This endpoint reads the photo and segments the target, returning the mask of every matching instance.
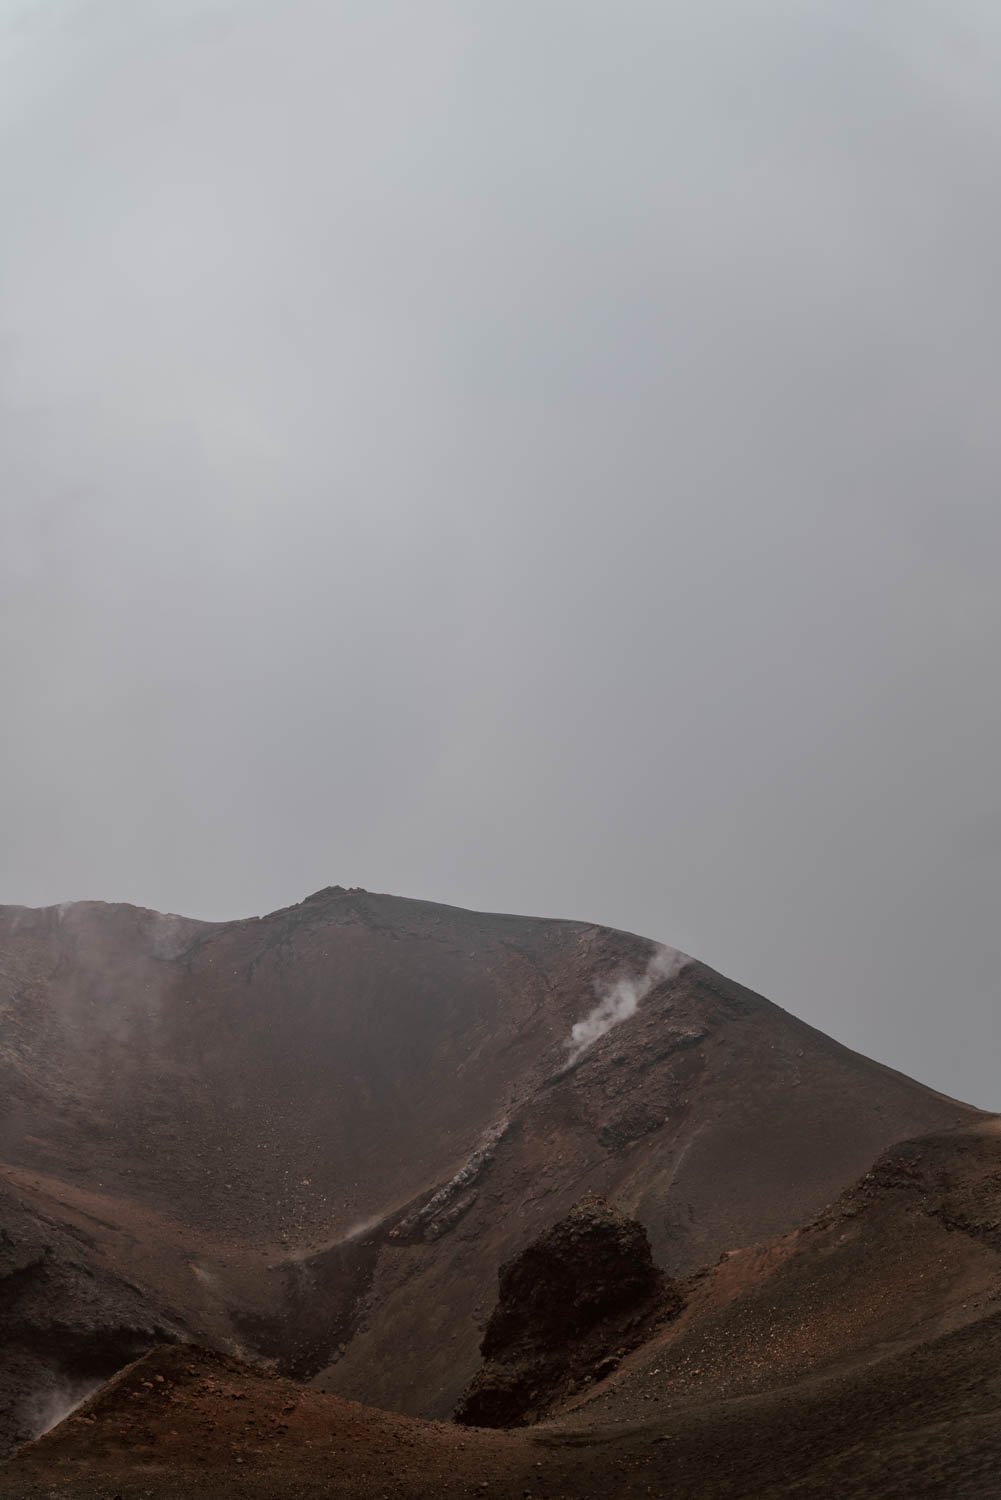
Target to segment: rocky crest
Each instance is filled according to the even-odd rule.
[[[457,1408],[456,1420],[469,1426],[510,1427],[538,1419],[582,1387],[613,1372],[624,1354],[646,1337],[656,1325],[676,1316],[683,1304],[677,1285],[655,1266],[645,1228],[596,1195],[589,1195],[499,1270],[499,1300],[487,1326],[481,1349],[485,1362]]]

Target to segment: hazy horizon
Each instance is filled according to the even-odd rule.
[[[602,922],[680,947],[862,1052],[972,1103],[999,1109],[999,975],[1001,543],[997,415],[1001,13],[983,3],[654,5],[551,0],[471,7],[456,0],[287,0],[20,0],[0,18],[0,164],[9,219],[0,254],[0,391],[4,732],[0,902],[35,906],[104,898],[215,921],[265,913],[335,883],[468,907]]]

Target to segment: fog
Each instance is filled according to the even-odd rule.
[[[998,1108],[999,655],[998,322],[1001,14],[987,3],[586,0],[241,0],[14,0],[0,19],[0,498],[2,902],[34,904],[103,897],[211,919],[268,911],[335,881],[471,906],[606,921],[696,954],[846,1042],[947,1091]]]

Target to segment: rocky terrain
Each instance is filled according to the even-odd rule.
[[[626,1219],[602,1198],[591,1196],[500,1268],[498,1300],[480,1347],[485,1362],[456,1410],[456,1420],[469,1426],[509,1427],[539,1420],[582,1387],[615,1371],[625,1354],[651,1335],[656,1327],[679,1314],[684,1302],[677,1286],[654,1265],[646,1232],[637,1221]]]
[[[787,1494],[994,1494],[981,1476],[996,1459],[1000,1142],[994,1121],[850,1052],[739,985],[643,939],[588,924],[486,915],[333,887],[268,918],[212,925],[98,902],[41,911],[0,908],[0,1438],[10,1452],[127,1364],[71,1417],[0,1468],[0,1495],[459,1494]],[[505,1433],[447,1423],[464,1392],[466,1420],[539,1423]]]
[[[992,1121],[895,1147],[821,1216],[779,1241],[729,1255],[679,1288],[668,1315],[606,1371],[601,1365],[540,1424],[502,1432],[414,1419],[365,1407],[191,1346],[162,1346],[112,1379],[59,1426],[0,1467],[3,1500],[189,1500],[394,1496],[399,1500],[488,1495],[508,1500],[676,1495],[705,1500],[836,1494],[858,1500],[997,1496],[1001,1446],[1001,1126]],[[640,1231],[612,1211],[583,1206],[541,1239],[558,1256],[555,1267],[527,1251],[503,1281],[494,1329],[502,1348],[557,1348],[567,1333],[566,1319],[554,1338],[543,1295],[556,1269],[599,1264],[572,1242],[580,1231],[591,1238],[603,1218],[642,1285],[657,1283]]]

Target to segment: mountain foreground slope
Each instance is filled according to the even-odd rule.
[[[589,1193],[599,1193],[643,1225],[660,1268],[689,1285],[687,1311],[661,1335],[670,1346],[648,1391],[641,1349],[562,1420],[617,1428],[676,1408],[707,1379],[706,1405],[763,1400],[775,1381],[816,1379],[818,1340],[850,1364],[869,1349],[868,1335],[824,1335],[810,1287],[818,1265],[840,1277],[838,1328],[863,1327],[872,1272],[848,1253],[854,1229],[812,1259],[823,1216],[887,1149],[910,1137],[983,1140],[990,1162],[997,1145],[977,1112],[855,1054],[708,968],[638,937],[589,924],[488,915],[335,887],[266,918],[214,925],[103,903],[0,911],[0,1399],[6,1448],[25,1441],[81,1394],[152,1347],[199,1343],[311,1385],[310,1403],[350,1398],[413,1417],[446,1418],[479,1367],[479,1343],[494,1301],[498,1267]],[[909,1339],[917,1327],[908,1269],[884,1272],[887,1342]],[[964,1269],[930,1282],[925,1268],[924,1330],[939,1333]],[[879,1266],[903,1266],[912,1236],[896,1207],[873,1254]],[[778,1335],[761,1310],[774,1293],[800,1320]],[[989,1295],[995,1250],[976,1240],[978,1297]],[[496,1438],[518,1472],[528,1438]],[[804,1274],[800,1302],[770,1275]],[[66,1423],[15,1462],[66,1441]],[[160,1348],[174,1379],[188,1351]],[[572,1029],[591,1015],[583,1050]]]
[[[191,1346],[159,1348],[127,1367],[59,1426],[0,1467],[2,1500],[237,1500],[323,1500],[380,1496],[404,1500],[491,1495],[503,1500],[669,1495],[708,1500],[838,1495],[863,1500],[998,1496],[1001,1461],[1001,1128],[996,1120],[895,1146],[821,1217],[773,1244],[739,1252],[673,1290],[663,1326],[620,1360],[602,1360],[589,1393],[566,1402],[541,1425],[505,1433],[413,1419],[355,1404]],[[525,1285],[522,1311],[538,1332],[552,1320]],[[567,1226],[595,1216],[591,1198],[568,1217]],[[531,1246],[516,1262],[524,1273],[532,1263]],[[509,1325],[518,1310],[508,1298],[504,1313]]]

